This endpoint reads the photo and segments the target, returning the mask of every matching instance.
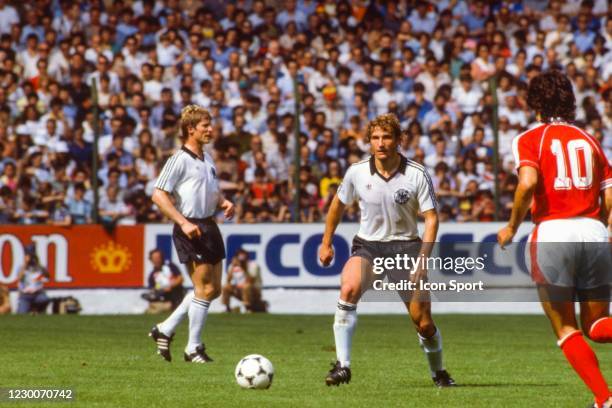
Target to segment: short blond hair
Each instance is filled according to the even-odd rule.
[[[374,119],[369,122],[366,128],[366,140],[369,141],[372,133],[376,127],[384,130],[390,132],[395,140],[399,140],[401,135],[401,126],[399,121],[395,114],[387,113],[378,116]]]
[[[192,104],[184,107],[181,112],[180,123],[181,131],[184,138],[188,138],[188,128],[192,127],[195,128],[200,121],[207,119],[211,119],[210,113],[204,108],[198,105]]]

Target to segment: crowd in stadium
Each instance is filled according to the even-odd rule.
[[[164,218],[150,200],[155,180],[166,159],[181,145],[178,119],[182,107],[193,102],[211,110],[215,141],[209,146],[223,191],[238,207],[234,222],[322,221],[347,166],[370,156],[364,132],[367,121],[382,113],[395,112],[402,124],[401,153],[426,166],[433,177],[442,221],[489,221],[494,219],[493,185],[497,176],[500,184],[500,220],[508,217],[516,184],[511,140],[536,120],[526,104],[527,81],[541,70],[557,67],[567,73],[574,84],[577,101],[577,123],[600,141],[612,160],[612,20],[606,0],[529,0],[519,1],[443,0],[434,2],[409,0],[295,1],[238,0],[234,1],[125,0],[103,1],[41,0],[29,2],[0,1],[0,223],[69,225],[91,222],[93,178],[99,182],[99,215],[108,223],[160,222]],[[98,148],[100,168],[92,175],[95,122],[91,85],[95,80],[100,115]],[[499,115],[499,172],[493,171],[495,101]],[[300,116],[296,125],[294,77],[298,85]],[[357,220],[358,208],[348,208],[344,220]],[[299,171],[300,189],[295,191],[294,172]],[[292,204],[297,193],[300,205],[297,215]]]

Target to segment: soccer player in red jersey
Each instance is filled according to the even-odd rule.
[[[583,337],[583,333],[593,341],[603,343],[612,343],[612,320],[609,316],[610,286],[612,279],[612,264],[608,230],[605,225],[611,217],[612,203],[612,169],[598,141],[581,129],[571,124],[575,117],[575,98],[570,80],[559,71],[547,71],[533,78],[529,85],[527,102],[541,124],[516,137],[512,146],[519,177],[512,213],[508,225],[499,231],[497,239],[502,248],[510,242],[530,207],[535,227],[530,235],[527,254],[543,308],[558,339],[558,344],[568,361],[594,395],[596,408],[612,406],[612,397],[606,381],[601,373],[596,355]],[[574,303],[576,297],[580,302],[580,316],[582,332],[578,329]]]

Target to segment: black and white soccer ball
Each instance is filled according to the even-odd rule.
[[[261,355],[253,354],[245,357],[240,360],[235,369],[235,377],[239,386],[246,389],[266,389],[271,386],[274,374],[274,368],[272,364],[268,359]]]

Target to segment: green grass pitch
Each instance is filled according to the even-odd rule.
[[[547,321],[543,316],[438,315],[436,321],[443,335],[447,367],[461,387],[439,390],[433,386],[413,329],[406,316],[364,315],[359,317],[353,352],[353,381],[348,385],[326,388],[323,378],[335,357],[333,345],[332,316],[246,315],[213,315],[209,316],[204,336],[208,349],[215,362],[209,365],[186,364],[182,360],[182,350],[186,341],[186,321],[182,325],[173,342],[173,363],[167,363],[154,353],[154,344],[146,335],[151,326],[161,318],[150,316],[9,316],[0,318],[0,387],[72,387],[75,391],[76,401],[69,403],[48,402],[4,403],[0,405],[43,407],[136,407],[312,406],[495,407],[584,407],[591,401],[590,393],[571,369],[555,342]],[[241,357],[252,353],[263,354],[273,362],[276,372],[273,385],[269,390],[241,390],[233,379],[234,367]],[[612,377],[612,347],[593,345],[605,375]]]

